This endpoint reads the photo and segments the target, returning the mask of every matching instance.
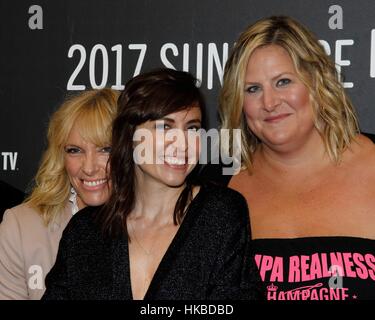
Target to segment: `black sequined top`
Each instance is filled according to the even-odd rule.
[[[155,273],[144,300],[183,300],[228,299],[235,300],[263,298],[262,286],[250,247],[251,240],[247,205],[245,200],[238,192],[224,187],[204,185],[191,204],[181,225]],[[78,213],[71,219],[62,236],[56,262],[46,279],[46,291],[43,299],[101,299],[132,300],[130,277],[128,246],[128,238],[114,240],[103,237],[93,218],[98,207],[88,207]]]

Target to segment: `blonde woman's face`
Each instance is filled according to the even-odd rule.
[[[86,206],[97,206],[103,204],[109,197],[110,185],[107,179],[106,168],[110,151],[110,146],[98,146],[90,142],[86,141],[82,138],[76,125],[74,125],[69,135],[66,143],[64,147],[64,161],[65,169],[68,175],[71,184],[77,193],[77,201],[79,209],[81,209]]]
[[[277,45],[270,45],[257,48],[252,54],[249,59],[246,71],[245,80],[245,89],[243,110],[246,118],[247,124],[251,130],[261,141],[272,149],[277,148],[284,151],[297,147],[308,142],[310,138],[316,137],[317,133],[314,124],[314,116],[310,98],[309,90],[299,78],[296,71],[292,60],[287,51],[283,48]]]

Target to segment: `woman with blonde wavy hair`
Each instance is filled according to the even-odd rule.
[[[261,277],[268,289],[267,296],[268,300],[314,300],[375,299],[375,147],[371,141],[359,133],[358,123],[354,108],[341,84],[335,66],[313,34],[302,25],[290,17],[276,16],[260,20],[246,29],[240,36],[226,64],[220,100],[220,112],[223,129],[242,128],[242,149],[241,158],[243,171],[231,178],[229,186],[243,194],[248,201],[255,258]]]
[[[97,206],[102,204],[108,199],[110,191],[107,176],[107,163],[110,151],[111,135],[111,124],[117,110],[117,104],[118,92],[106,88],[99,90],[90,90],[68,98],[52,116],[48,127],[48,145],[35,178],[35,185],[30,195],[23,204],[12,208],[6,211],[0,229],[0,299],[40,299],[44,292],[44,278],[54,264],[60,239],[63,231],[72,216],[79,210],[87,206]]]

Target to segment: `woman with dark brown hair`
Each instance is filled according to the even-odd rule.
[[[245,199],[238,193],[227,188],[198,184],[195,173],[200,151],[200,131],[204,116],[204,101],[193,77],[189,73],[167,69],[161,69],[137,76],[128,82],[119,99],[119,112],[114,122],[110,163],[112,194],[105,206],[88,208],[71,220],[62,238],[56,263],[46,280],[47,289],[45,299],[198,299],[254,299],[259,296],[258,277],[249,246],[250,240],[248,212]]]

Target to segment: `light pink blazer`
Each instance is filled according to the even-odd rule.
[[[19,205],[10,209],[6,210],[3,221],[0,225],[0,300],[9,299],[31,299],[36,300],[41,298],[45,290],[44,279],[54,264],[58,249],[59,242],[63,231],[72,216],[72,205],[69,201],[64,210],[56,219],[46,226],[37,211],[24,204]]]

